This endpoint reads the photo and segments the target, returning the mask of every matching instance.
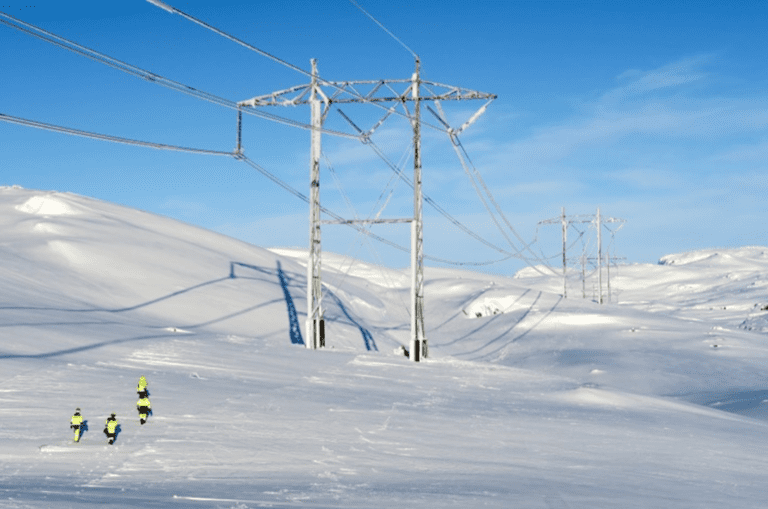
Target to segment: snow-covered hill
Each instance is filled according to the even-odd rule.
[[[426,316],[431,358],[415,365],[393,351],[408,340],[408,272],[362,264],[327,253],[323,257],[328,349],[313,352],[304,348],[306,253],[293,249],[265,249],[155,215],[75,195],[7,187],[0,192],[0,507],[529,507],[534,508],[765,507],[768,398],[766,326],[768,247],[705,251],[667,256],[657,265],[628,265],[611,274],[611,302],[600,306],[574,288],[562,299],[562,280],[527,270],[509,278],[444,269],[426,269]],[[137,424],[135,386],[140,374],[148,377],[154,413],[145,427]],[[80,444],[71,443],[68,419],[79,405],[89,425]],[[116,411],[122,429],[114,446],[106,445],[101,429],[108,413]]]

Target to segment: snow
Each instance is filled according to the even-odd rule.
[[[214,508],[421,507],[640,508],[763,507],[768,468],[768,398],[766,326],[767,248],[716,249],[666,256],[659,265],[637,264],[611,269],[611,295],[604,306],[583,298],[575,274],[563,299],[561,278],[527,270],[508,278],[451,269],[426,268],[425,302],[430,358],[416,365],[394,351],[408,342],[409,270],[378,267],[324,252],[323,269],[328,349],[311,352],[298,342],[305,316],[306,251],[284,248],[264,249],[170,219],[73,194],[0,187],[0,457],[0,507],[210,507]],[[147,375],[154,414],[143,427],[137,423],[135,388],[139,375]],[[115,411],[122,427],[114,446],[107,446],[101,430],[108,413]],[[68,422],[76,406],[89,424],[79,444],[72,443]]]
[[[54,195],[49,194],[47,195],[35,195],[31,197],[21,205],[16,206],[16,209],[22,212],[35,215],[47,216],[70,215],[75,215],[79,213],[72,205]]]

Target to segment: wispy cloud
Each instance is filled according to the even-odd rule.
[[[612,101],[624,99],[628,97],[640,95],[655,91],[677,87],[702,80],[707,77],[707,73],[701,69],[716,58],[714,54],[706,54],[683,59],[649,71],[644,71],[633,69],[625,71],[616,78],[624,84],[609,91],[602,97],[602,101]]]
[[[566,162],[584,151],[613,151],[618,142],[633,144],[632,137],[644,137],[635,142],[638,155],[641,146],[651,146],[649,139],[657,143],[668,143],[674,140],[684,140],[700,144],[704,154],[710,154],[720,140],[730,143],[735,136],[758,132],[768,127],[768,95],[742,97],[736,91],[733,96],[709,95],[698,86],[712,76],[701,68],[713,62],[714,56],[707,55],[678,61],[650,71],[625,71],[618,79],[623,82],[620,86],[609,89],[597,99],[583,106],[578,113],[558,123],[538,127],[529,136],[509,142],[500,142],[491,155],[484,158],[484,163],[493,168],[532,169],[549,168]],[[625,151],[616,159],[628,157]],[[697,83],[694,91],[690,86]]]

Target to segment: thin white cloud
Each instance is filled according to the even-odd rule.
[[[616,142],[637,135],[654,137],[659,141],[674,139],[686,139],[708,145],[703,148],[709,152],[717,140],[730,138],[734,136],[764,130],[768,125],[768,96],[747,97],[731,96],[703,96],[700,90],[689,94],[686,85],[701,80],[707,75],[697,69],[712,59],[709,55],[680,61],[645,73],[630,72],[623,78],[632,82],[610,90],[582,109],[581,114],[561,123],[539,127],[528,137],[500,145],[484,162],[492,167],[526,169],[549,168],[583,149],[608,148]]]
[[[623,99],[630,96],[643,94],[648,92],[680,86],[704,79],[708,74],[700,69],[714,59],[714,55],[708,54],[682,59],[650,71],[628,70],[619,75],[616,79],[627,83],[606,93],[603,97],[602,101]]]

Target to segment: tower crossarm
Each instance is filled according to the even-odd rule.
[[[322,224],[347,224],[351,225],[393,223],[411,223],[411,289],[410,326],[411,338],[409,356],[415,362],[428,357],[428,342],[424,320],[424,277],[421,136],[422,125],[448,132],[456,149],[458,134],[475,122],[497,95],[421,80],[420,75],[420,61],[416,55],[415,70],[411,78],[403,80],[327,81],[318,77],[316,60],[312,60],[311,82],[251,98],[237,103],[238,108],[255,108],[267,106],[289,106],[310,105],[312,122],[310,161],[310,237],[307,268],[307,326],[308,348],[324,347],[324,327],[322,300],[320,233]],[[319,192],[322,125],[332,105],[351,104],[372,104],[386,112],[369,130],[364,131],[340,109],[336,109],[358,134],[360,141],[375,147],[370,138],[373,133],[390,115],[395,114],[407,118],[413,130],[413,153],[414,175],[412,180],[414,211],[412,218],[351,220],[337,218],[333,221],[320,221]],[[421,116],[421,103],[432,101],[442,113],[440,101],[485,100],[484,104],[458,129],[452,129],[442,115],[436,115],[444,127],[439,127],[423,122]]]
[[[366,80],[333,82],[321,81],[318,86],[327,96],[329,103],[343,104],[354,103],[372,103],[405,102],[417,100],[422,101],[478,100],[496,100],[496,95],[428,81],[421,81],[422,89],[419,97],[414,99],[411,88],[413,84],[412,80],[407,80]],[[238,106],[245,107],[278,106],[291,106],[309,104],[310,83],[292,87],[238,102]]]

